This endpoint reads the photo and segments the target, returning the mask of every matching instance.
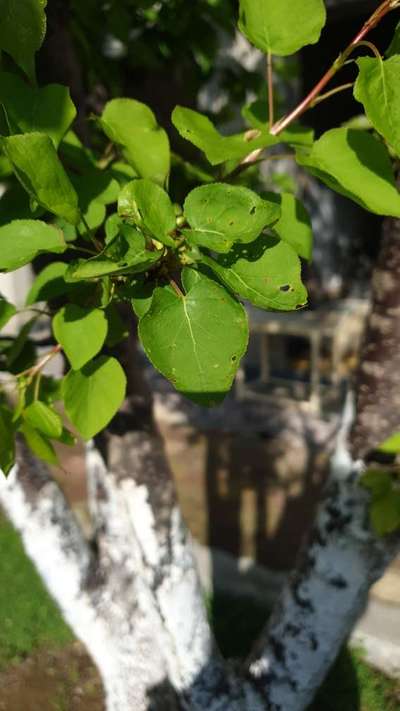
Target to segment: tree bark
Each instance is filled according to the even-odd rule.
[[[399,535],[378,537],[370,526],[369,515],[370,495],[360,486],[359,479],[380,443],[400,428],[400,394],[399,383],[400,361],[400,291],[398,287],[400,275],[400,221],[386,220],[384,234],[378,261],[373,273],[371,306],[355,389],[356,399],[355,412],[348,406],[331,466],[331,475],[310,536],[303,548],[296,567],[248,664],[248,672],[265,698],[269,700],[271,711],[303,711],[312,699],[340,649],[367,603],[370,586],[377,580],[400,549]]]

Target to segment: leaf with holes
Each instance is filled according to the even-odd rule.
[[[104,132],[110,140],[121,146],[124,156],[137,172],[140,177],[148,178],[162,185],[168,176],[170,168],[170,153],[168,137],[164,129],[159,126],[153,113],[148,106],[138,101],[131,99],[120,98],[111,100],[105,107],[99,122]]]
[[[270,52],[279,56],[287,56],[296,52],[306,45],[317,43],[326,21],[326,12],[323,0],[240,0],[239,13],[239,28],[251,43],[265,53]]]
[[[145,238],[139,230],[125,223],[121,228],[120,232],[105,248],[98,256],[91,258],[78,260],[70,264],[65,276],[66,281],[72,282],[101,277],[108,275],[132,274],[146,271],[156,264],[164,254],[163,250],[150,251],[147,247]]]
[[[176,226],[176,220],[174,208],[168,194],[158,185],[149,180],[144,179],[132,181],[125,185],[118,198],[118,212],[120,217],[133,220],[138,226],[148,232],[163,244],[174,247],[176,244],[171,235]]]
[[[228,252],[236,241],[246,243],[256,239],[265,227],[276,222],[280,216],[280,207],[275,201],[265,200],[247,188],[220,183],[209,185],[201,186],[191,191],[186,199],[184,206],[184,214],[191,230],[182,230],[191,244],[203,246],[218,252]]]
[[[366,132],[354,129],[336,128],[326,132],[314,144],[312,150],[308,152],[299,150],[296,157],[298,163],[334,190],[360,204],[363,208],[380,215],[400,217],[400,194],[396,186],[392,167],[388,152],[384,145],[373,136]]]
[[[170,380],[176,389],[199,404],[210,406],[217,404],[223,399],[231,386],[241,359],[246,350],[248,339],[247,317],[243,308],[224,288],[202,274],[194,281],[189,278],[192,270],[184,269],[182,277],[185,293],[179,294],[169,286],[155,288],[150,308],[140,320],[139,333],[145,352],[155,367]]]
[[[63,392],[65,407],[68,416],[73,424],[85,439],[89,439],[105,428],[116,413],[121,405],[125,396],[126,384],[126,377],[122,368],[115,358],[104,356],[100,356],[77,371],[71,370],[63,380]]]
[[[263,131],[247,132],[226,137],[219,133],[212,122],[207,117],[196,111],[177,105],[172,114],[172,122],[182,137],[189,141],[206,154],[207,160],[214,166],[230,160],[241,160],[254,151],[275,145],[281,141],[270,134],[264,125]]]
[[[354,89],[354,96],[364,107],[367,117],[375,129],[381,134],[394,150],[396,154],[400,157],[400,55],[395,55],[385,61],[378,58],[364,57],[357,60],[359,74]]]
[[[106,338],[108,326],[107,319],[103,311],[99,309],[85,309],[73,304],[67,304],[54,316],[52,325],[55,338],[62,347],[70,362],[73,369],[78,370],[96,355],[101,349]]]
[[[201,259],[230,289],[260,308],[288,311],[304,306],[307,301],[307,292],[301,280],[301,266],[299,258],[292,247],[288,244],[271,236],[261,236],[249,245],[236,245],[229,254],[213,258],[203,255]]]
[[[2,146],[13,167],[16,176],[30,196],[34,200],[47,210],[73,224],[78,224],[80,220],[80,215],[78,207],[78,197],[66,173],[49,136],[39,133],[29,133],[21,135],[17,135],[2,139]]]

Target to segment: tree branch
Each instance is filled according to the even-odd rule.
[[[380,539],[369,527],[369,493],[358,484],[362,463],[353,461],[347,447],[346,440],[340,436],[332,461],[331,477],[310,536],[302,552],[295,570],[288,582],[267,626],[249,662],[249,674],[265,697],[275,711],[304,711],[313,698],[340,649],[367,603],[370,586],[379,578],[400,547],[398,537]]]

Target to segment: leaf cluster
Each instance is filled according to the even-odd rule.
[[[35,454],[54,464],[57,460],[53,442],[73,443],[76,432],[88,440],[109,424],[125,397],[126,378],[114,348],[130,331],[120,313],[122,303],[137,317],[139,339],[151,363],[182,393],[200,405],[217,405],[228,393],[248,344],[248,318],[242,301],[267,310],[294,310],[308,304],[301,263],[312,258],[312,230],[307,211],[292,193],[257,193],[242,184],[246,169],[284,149],[305,170],[335,190],[377,214],[400,217],[400,196],[395,183],[392,162],[400,147],[397,118],[400,94],[395,40],[387,59],[360,58],[354,97],[363,104],[371,130],[336,127],[315,141],[311,130],[294,123],[275,136],[261,116],[258,103],[243,110],[248,129],[230,136],[222,135],[206,115],[180,105],[173,111],[170,128],[200,151],[202,165],[183,163],[197,183],[178,204],[174,197],[174,161],[168,135],[149,106],[132,98],[111,99],[91,123],[100,151],[84,147],[72,129],[76,111],[67,88],[56,85],[37,87],[34,82],[34,55],[42,39],[44,2],[27,0],[20,4],[24,44],[14,27],[0,43],[31,81],[30,85],[15,73],[0,72],[1,135],[0,172],[7,189],[0,201],[0,272],[11,272],[46,255],[46,266],[40,270],[23,307],[32,315],[15,336],[7,328],[17,318],[17,307],[0,298],[0,328],[6,328],[0,342],[0,367],[9,374],[0,399],[1,468],[7,472],[13,464],[15,432],[21,432]],[[284,56],[317,39],[326,19],[322,0],[269,1],[241,0],[239,26],[249,40],[264,52]],[[62,352],[68,369],[60,384],[42,373],[48,361]],[[43,313],[52,322],[49,351],[39,346],[34,335]],[[14,389],[13,407],[6,387]],[[65,425],[60,402],[70,423]],[[32,22],[33,9],[41,22]],[[15,47],[7,43],[12,32]]]

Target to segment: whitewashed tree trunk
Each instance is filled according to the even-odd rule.
[[[398,224],[389,221],[374,280],[374,301],[360,370],[354,429],[349,438],[349,418],[345,418],[332,462],[332,473],[310,537],[303,550],[295,570],[249,660],[241,667],[232,667],[221,660],[208,625],[189,537],[179,511],[161,442],[151,423],[147,408],[139,409],[132,398],[98,443],[89,447],[87,462],[94,539],[87,542],[61,492],[44,465],[35,460],[20,442],[17,465],[0,488],[0,502],[21,534],[24,545],[73,630],[86,645],[102,676],[109,711],[174,711],[179,708],[200,711],[304,711],[364,607],[370,587],[398,550],[398,535],[379,540],[369,527],[369,498],[357,479],[378,443],[400,427],[398,402],[400,363],[400,238]],[[135,392],[134,377],[127,367],[130,392]]]

